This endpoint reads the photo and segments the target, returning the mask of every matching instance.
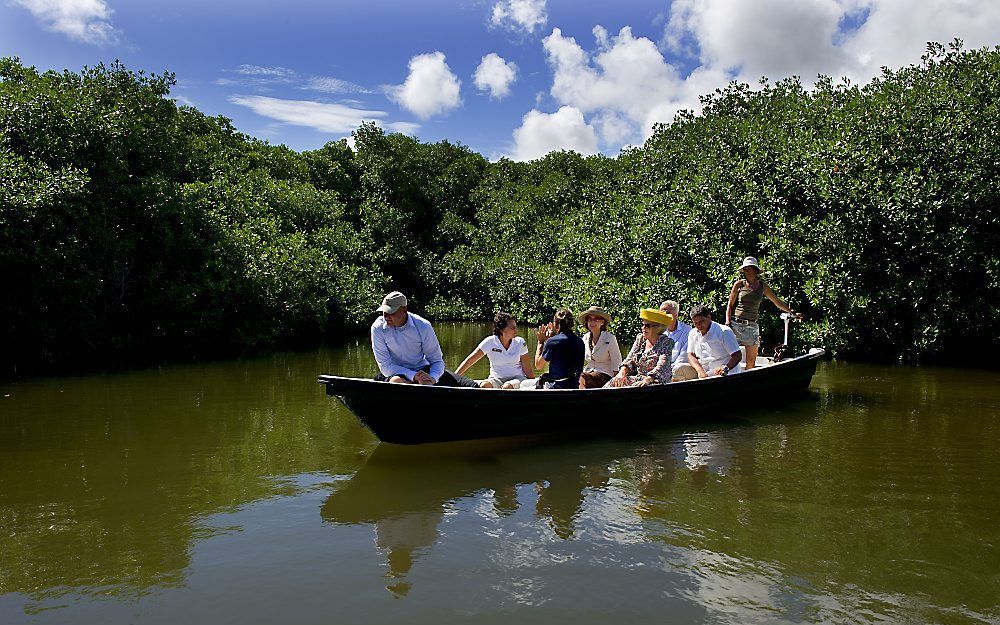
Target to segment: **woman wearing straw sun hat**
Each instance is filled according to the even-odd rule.
[[[765,297],[772,301],[779,309],[802,319],[801,313],[795,313],[786,303],[782,301],[760,277],[761,272],[756,257],[746,257],[740,267],[743,277],[734,282],[729,299],[726,316],[726,325],[731,328],[741,346],[745,346],[746,354],[745,369],[754,368],[760,343],[758,319],[760,305]]]
[[[631,350],[622,363],[617,374],[605,385],[610,387],[643,386],[654,384],[670,383],[672,376],[671,357],[674,341],[664,333],[675,317],[652,307],[639,310],[642,321],[642,330],[637,336]]]
[[[612,320],[610,316],[601,306],[592,306],[578,316],[579,323],[590,331],[583,337],[585,344],[585,361],[584,370],[580,378],[580,388],[598,388],[604,386],[617,372],[622,362],[622,356],[619,344],[615,336],[607,330]]]

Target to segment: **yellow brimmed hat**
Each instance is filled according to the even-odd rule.
[[[640,317],[644,320],[663,325],[668,326],[673,322],[674,318],[671,314],[652,308],[645,308],[640,310]]]

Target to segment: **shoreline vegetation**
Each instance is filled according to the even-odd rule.
[[[207,358],[313,345],[367,328],[383,293],[398,288],[431,320],[486,320],[502,309],[531,324],[564,305],[576,311],[598,303],[621,321],[665,299],[708,304],[721,316],[741,258],[759,257],[767,281],[807,318],[794,332],[797,345],[823,345],[837,357],[910,363],[975,364],[1000,348],[1000,335],[992,327],[1000,291],[1000,47],[966,50],[958,43],[930,45],[920,64],[884,73],[863,87],[822,77],[808,90],[796,78],[756,85],[735,84],[703,97],[702,113],[681,112],[671,123],[658,125],[643,146],[626,149],[615,158],[556,151],[533,162],[490,161],[458,143],[426,143],[364,123],[354,134],[355,152],[343,140],[301,153],[240,134],[224,117],[210,117],[169,97],[175,76],[132,71],[118,63],[71,72],[40,72],[11,57],[0,61],[0,377],[161,360]],[[762,317],[762,333],[773,338],[782,332],[777,310]]]

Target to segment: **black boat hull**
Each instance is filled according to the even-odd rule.
[[[561,431],[597,429],[607,430],[651,423],[669,423],[671,418],[694,411],[714,410],[713,417],[724,416],[727,407],[735,409],[744,405],[747,400],[762,402],[766,399],[783,399],[807,388],[825,351],[813,348],[809,354],[737,375],[638,388],[528,391],[419,386],[326,375],[318,377],[329,395],[338,397],[383,443],[415,444],[489,438]]]

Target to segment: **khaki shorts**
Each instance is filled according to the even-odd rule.
[[[508,385],[507,388],[517,388],[521,381],[525,380],[525,376],[521,375],[517,375],[515,376],[492,377],[487,378],[494,389],[498,389],[503,388],[505,383],[515,381],[518,383],[516,384]]]
[[[759,325],[755,322],[743,322],[733,317],[729,326],[732,330],[738,341],[739,345],[744,346],[760,346]]]
[[[683,363],[675,366],[673,370],[673,374],[672,381],[676,382],[699,379],[697,371],[693,366],[687,363]]]

